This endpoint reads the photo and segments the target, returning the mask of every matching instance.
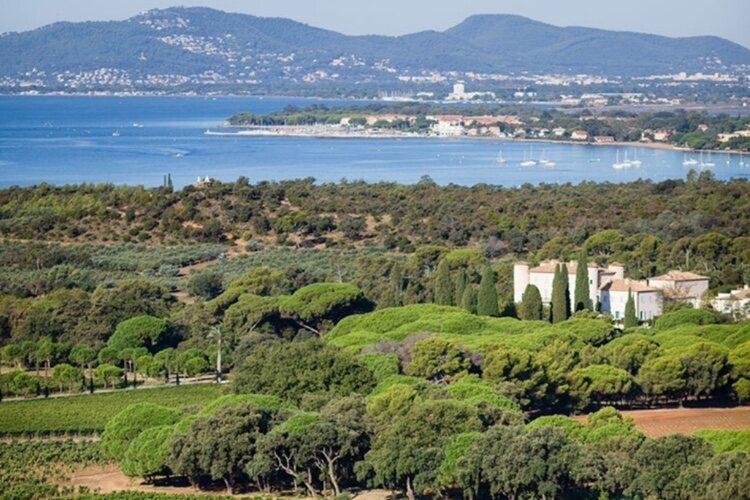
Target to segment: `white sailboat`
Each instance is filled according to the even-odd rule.
[[[611,165],[615,169],[622,169],[628,167],[628,164],[620,161],[619,150],[617,150],[616,162]]]
[[[630,160],[630,166],[637,168],[640,168],[642,164],[641,160],[637,159],[636,156],[635,151],[633,155],[633,160]]]
[[[533,158],[527,157],[527,155],[525,151],[524,153],[524,158],[520,165],[524,167],[534,166],[537,164],[536,160],[531,159]]]
[[[740,160],[739,165],[741,166],[745,166],[744,157],[744,153],[742,152],[740,152]]]
[[[506,160],[503,155],[502,151],[501,149],[498,153],[496,160],[497,163],[500,164],[505,164],[506,162]]]
[[[543,153],[541,158],[539,161],[539,163],[546,167],[553,167],[557,164],[555,162],[551,160],[546,157],[546,150],[543,150]]]
[[[682,163],[683,166],[694,166],[698,165],[699,162],[694,158],[689,158],[687,154],[687,152],[684,156],[684,159]]]
[[[708,168],[715,167],[716,165],[712,160],[711,162],[710,152],[708,155],[708,161],[704,161],[703,156],[703,151],[701,151],[700,156],[700,162],[699,166],[702,168]]]

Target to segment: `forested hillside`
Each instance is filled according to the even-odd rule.
[[[472,247],[499,264],[515,257],[537,261],[549,258],[572,258],[583,248],[597,262],[623,261],[632,277],[641,278],[675,268],[694,271],[711,276],[714,289],[749,282],[750,184],[746,180],[716,181],[710,173],[690,174],[686,181],[672,180],[656,183],[645,181],[623,184],[542,185],[507,188],[484,185],[469,187],[436,185],[428,178],[414,185],[350,183],[317,184],[311,179],[253,184],[243,177],[234,183],[218,183],[207,189],[187,187],[180,191],[104,185],[10,188],[0,191],[0,232],[9,246],[12,242],[103,243],[117,255],[117,245],[133,242],[147,248],[203,244],[186,254],[169,258],[152,250],[152,261],[146,266],[156,273],[162,265],[187,263],[217,256],[209,245],[239,244],[248,253],[275,248],[325,250],[331,253],[369,248],[388,252],[385,261],[404,259],[426,245],[454,248]],[[13,268],[22,274],[58,265],[123,272],[127,265],[116,265],[103,249],[70,250],[55,248],[55,256],[44,266],[39,266],[28,251],[7,250],[0,255],[4,262],[4,289],[12,289]]]
[[[514,15],[475,16],[446,31],[426,31],[395,37],[374,35],[349,36],[286,19],[258,17],[203,8],[174,8],[148,11],[123,21],[70,23],[57,23],[24,33],[7,33],[0,37],[0,76],[8,78],[8,88],[65,91],[112,90],[185,92],[189,90],[260,91],[338,88],[346,94],[360,92],[362,83],[393,88],[400,85],[399,76],[444,72],[491,73],[595,74],[621,76],[702,71],[726,71],[750,63],[749,49],[717,37],[672,38],[629,32],[617,32],[576,27],[557,27]]]

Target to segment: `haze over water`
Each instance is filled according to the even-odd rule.
[[[197,176],[207,176],[228,182],[245,175],[253,182],[314,177],[318,182],[356,180],[414,183],[427,174],[440,184],[473,185],[479,183],[513,186],[529,183],[627,182],[641,178],[660,180],[685,177],[689,168],[682,165],[684,153],[633,147],[623,148],[579,145],[534,143],[530,143],[480,139],[335,139],[272,137],[219,137],[202,135],[206,129],[216,130],[232,113],[243,111],[265,113],[282,109],[288,105],[325,104],[329,106],[351,106],[354,102],[288,98],[124,97],[60,97],[0,97],[0,186],[36,184],[42,182],[65,184],[87,182],[100,183],[160,185],[164,174],[170,173],[177,188],[193,182]],[[711,169],[717,178],[750,177],[750,166],[741,167],[739,155],[713,154],[711,159],[717,166]],[[641,160],[642,167],[618,170],[611,167],[617,153]],[[543,156],[557,163],[555,167],[520,167],[525,155],[538,159]],[[497,158],[500,149],[507,163],[498,165]]]

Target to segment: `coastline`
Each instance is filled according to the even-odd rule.
[[[732,155],[749,154],[743,151],[715,149],[705,149],[701,150],[681,147],[666,143],[652,142],[617,142],[599,143],[583,141],[502,137],[471,135],[447,136],[412,133],[377,133],[337,132],[333,130],[325,132],[310,131],[306,132],[289,130],[255,129],[249,131],[249,127],[224,125],[223,129],[237,130],[236,132],[212,131],[208,130],[202,135],[210,137],[261,137],[265,138],[274,137],[314,138],[321,139],[364,139],[368,140],[389,139],[430,139],[453,140],[476,140],[502,142],[516,142],[534,144],[559,144],[598,147],[639,148],[690,153],[700,153],[700,152]]]

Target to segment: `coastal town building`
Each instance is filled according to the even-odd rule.
[[[665,299],[673,301],[687,302],[691,304],[695,307],[701,307],[701,302],[709,288],[709,277],[696,274],[696,273],[673,270],[663,275],[648,279],[648,285],[657,288],[661,290]]]
[[[460,115],[442,115],[438,116],[427,116],[426,119],[436,122],[432,125],[431,130],[438,135],[443,136],[458,136],[465,135],[466,131],[463,121],[464,117]]]
[[[571,134],[571,140],[584,141],[588,140],[588,134],[586,131],[580,130],[576,130],[578,131],[573,131]]]
[[[641,134],[641,142],[667,142],[672,134],[673,134],[673,130],[665,129],[651,130],[653,129],[645,129]]]
[[[622,320],[625,316],[625,310],[628,299],[631,295],[634,302],[636,314],[639,321],[649,321],[662,314],[662,295],[660,290],[641,281],[626,279],[614,279],[603,284],[599,289],[599,306],[602,313],[610,315],[616,321]]]
[[[580,100],[582,105],[593,107],[605,107],[608,103],[608,98],[600,94],[583,94]]]
[[[594,138],[594,142],[597,143],[614,143],[615,141],[614,137],[610,136],[595,136]]]
[[[733,316],[738,319],[745,318],[750,318],[750,286],[746,285],[742,288],[734,290],[727,293],[719,293],[716,298],[711,301],[711,305],[716,311]]]
[[[476,125],[488,125],[486,126],[502,124],[518,126],[524,125],[518,116],[514,115],[480,115],[478,116],[463,116],[462,120],[467,126]]]
[[[451,101],[467,101],[477,99],[477,98],[489,100],[493,100],[497,97],[494,92],[466,92],[465,82],[456,82],[453,87],[453,92],[449,94],[447,99]]]

